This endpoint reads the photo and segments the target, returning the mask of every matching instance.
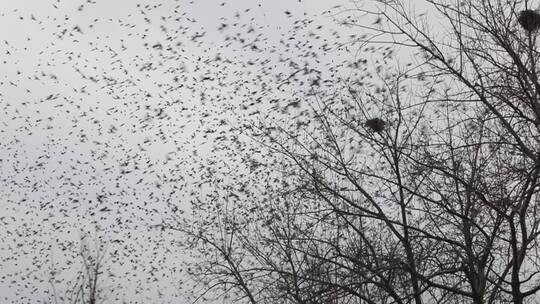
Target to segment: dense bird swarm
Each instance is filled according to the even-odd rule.
[[[42,1],[34,7],[18,8],[14,2],[2,8],[0,19],[5,23],[0,51],[2,55],[0,153],[0,193],[2,197],[0,283],[1,303],[70,303],[88,300],[88,290],[97,284],[98,300],[108,302],[161,303],[178,301],[186,290],[181,287],[194,257],[187,257],[175,247],[184,240],[173,230],[163,229],[166,224],[181,220],[185,211],[195,209],[191,204],[212,191],[212,181],[227,184],[235,179],[248,188],[263,158],[262,148],[251,140],[259,123],[268,122],[277,126],[308,130],[317,102],[315,93],[333,94],[335,86],[350,87],[371,86],[384,96],[385,85],[375,88],[376,69],[393,55],[389,47],[363,49],[361,57],[351,57],[352,44],[363,39],[355,30],[340,27],[326,6],[316,13],[305,13],[305,3],[296,3],[289,8],[279,8],[279,22],[265,18],[269,4],[217,3],[208,8],[196,1],[153,1],[149,3],[94,1]],[[200,19],[209,8],[217,13],[215,22]],[[222,8],[232,14],[219,16]],[[220,209],[218,204],[200,207]],[[228,196],[240,195],[230,189]],[[255,187],[250,192],[265,191]]]
[[[247,300],[240,287],[229,281],[237,266],[251,282],[257,282],[263,303],[276,303],[290,292],[274,282],[290,282],[288,263],[301,268],[308,277],[301,285],[307,294],[326,295],[331,289],[315,290],[318,278],[357,284],[355,275],[404,292],[406,301],[422,292],[431,293],[432,284],[409,295],[408,282],[421,276],[405,274],[415,266],[427,268],[424,279],[465,281],[487,278],[480,271],[489,263],[445,261],[448,256],[461,254],[462,239],[451,240],[448,247],[441,247],[449,230],[460,236],[465,226],[490,225],[527,212],[511,212],[515,202],[503,190],[533,168],[512,151],[536,142],[538,108],[529,79],[528,65],[535,64],[532,33],[540,27],[540,14],[529,9],[511,16],[506,33],[514,38],[489,40],[497,55],[493,57],[478,32],[499,27],[477,27],[476,18],[455,42],[442,37],[438,42],[416,32],[423,26],[433,30],[420,14],[414,24],[407,18],[399,25],[416,35],[399,35],[385,28],[386,13],[374,13],[369,7],[310,1],[219,1],[43,0],[31,4],[11,0],[0,3],[2,71],[0,75],[0,233],[0,303],[173,303]],[[410,236],[421,245],[407,248],[417,254],[404,261],[398,245],[402,226],[416,227]],[[371,257],[384,262],[377,266],[391,279],[373,275]],[[358,246],[361,237],[375,242],[371,255]],[[339,273],[326,260],[346,260]],[[501,56],[515,45],[526,51]],[[500,250],[496,258],[505,263],[509,251]],[[437,9],[452,16],[455,12],[440,4]],[[536,194],[538,186],[526,179],[526,185]],[[259,265],[275,267],[264,276]],[[472,199],[478,192],[486,193],[481,200]],[[368,214],[367,226],[357,224]],[[405,48],[420,41],[422,47]],[[475,257],[475,249],[462,255]],[[509,236],[495,241],[504,245]],[[529,46],[519,46],[526,36]],[[451,286],[441,297],[459,287]],[[527,138],[517,144],[512,138]],[[329,296],[318,302],[330,303]],[[481,18],[484,10],[474,10]]]

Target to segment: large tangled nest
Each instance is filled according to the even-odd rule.
[[[540,26],[540,15],[537,11],[533,10],[524,10],[520,12],[518,17],[518,21],[523,28],[527,31],[531,32],[537,30]]]
[[[383,131],[384,131],[386,125],[385,121],[379,118],[372,118],[374,119],[370,119],[365,122],[365,126],[375,132],[379,133]]]

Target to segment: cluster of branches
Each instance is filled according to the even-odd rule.
[[[89,240],[90,235],[81,233],[78,249],[75,256],[68,257],[65,263],[69,267],[63,267],[64,271],[57,266],[51,249],[51,262],[49,274],[49,302],[57,304],[61,303],[84,304],[94,304],[102,302],[106,299],[110,286],[106,286],[103,281],[112,275],[107,264],[114,257],[109,251],[110,243],[107,244],[97,236],[95,240]],[[63,246],[62,251],[66,251],[69,249]]]
[[[375,34],[358,43],[366,44],[389,43],[414,52],[415,62],[404,67],[395,67],[396,58],[383,53],[376,66],[366,69],[364,80],[352,79],[339,88],[317,92],[311,98],[310,111],[304,111],[293,124],[254,123],[248,130],[267,152],[263,157],[246,159],[247,173],[229,182],[215,174],[208,174],[204,198],[194,200],[192,209],[194,220],[167,225],[188,234],[188,248],[198,255],[187,271],[199,280],[198,300],[218,295],[247,303],[524,303],[533,300],[540,289],[540,273],[538,237],[540,233],[539,195],[540,157],[540,90],[536,27],[523,27],[523,12],[534,7],[526,1],[506,0],[425,1],[427,15],[417,15],[408,6],[409,1],[381,0],[369,11],[364,4],[346,12],[376,17],[377,22],[369,27],[346,17],[343,22]],[[433,33],[434,23],[442,26],[440,32]],[[534,11],[528,11],[531,18],[540,18]]]

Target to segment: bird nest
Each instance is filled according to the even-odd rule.
[[[524,10],[519,13],[518,20],[520,24],[525,30],[530,32],[538,30],[540,27],[540,15],[537,11],[533,10]]]
[[[386,124],[387,123],[383,120],[379,118],[372,118],[374,119],[370,119],[365,122],[365,126],[371,130],[378,133],[384,131]]]

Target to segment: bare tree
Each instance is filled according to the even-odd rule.
[[[409,1],[390,0],[362,3],[334,14],[336,20],[348,26],[355,26],[367,34],[348,45],[370,53],[364,62],[370,64],[328,87],[316,87],[308,97],[310,106],[291,115],[280,113],[247,125],[242,131],[250,134],[265,152],[262,158],[245,156],[246,169],[229,183],[215,174],[207,174],[207,182],[217,190],[206,190],[203,200],[196,200],[193,209],[199,221],[169,226],[191,235],[190,248],[211,259],[199,264],[198,277],[214,283],[207,287],[225,286],[251,303],[523,303],[532,300],[540,289],[538,243],[540,232],[539,200],[540,148],[540,84],[538,77],[537,31],[540,18],[532,2],[515,0],[447,1],[426,0],[426,16],[410,8]],[[411,51],[412,62],[402,65],[396,49]],[[440,30],[433,27],[434,21],[441,24]]]
[[[81,234],[81,236],[78,249],[73,257],[67,259],[74,258],[63,263],[69,265],[66,271],[62,271],[57,267],[53,257],[51,257],[50,283],[51,287],[52,303],[69,303],[96,304],[104,300],[108,291],[107,283],[103,281],[110,275],[107,263],[112,257],[109,251],[110,244],[106,244],[100,239],[89,240],[90,236],[86,234]],[[63,249],[65,252],[68,248]]]

